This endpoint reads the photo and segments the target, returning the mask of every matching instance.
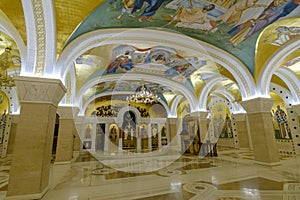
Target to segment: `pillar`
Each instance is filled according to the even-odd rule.
[[[250,139],[248,134],[247,119],[246,120],[247,115],[244,113],[239,113],[237,114],[233,114],[232,118],[235,125],[237,136],[239,143],[239,147],[242,148],[250,148]],[[234,124],[233,125],[234,128]]]
[[[15,81],[19,97],[21,107],[15,139],[9,180],[8,184],[7,199],[39,199],[45,194],[48,189],[51,157],[56,113],[58,104],[65,93],[67,91],[59,79],[48,79],[33,77],[16,77]]]
[[[77,115],[79,111],[79,108],[75,107],[65,106],[59,106],[57,111],[60,117],[59,120],[59,128],[57,146],[56,154],[55,163],[70,163],[73,157],[74,145],[74,136],[77,134],[76,127],[74,120],[74,116],[78,116]]]
[[[271,110],[274,100],[269,98],[256,98],[241,102],[242,106],[244,107],[247,112],[249,127],[250,132],[253,145],[254,157],[256,163],[267,165],[275,165],[279,164],[279,157],[277,148],[276,144],[274,127],[273,126]]]

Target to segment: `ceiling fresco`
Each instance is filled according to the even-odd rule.
[[[254,57],[257,38],[264,28],[273,23],[279,20],[300,15],[299,2],[290,0],[243,0],[239,1],[233,0],[225,0],[221,1],[217,0],[153,0],[125,1],[107,0],[92,12],[78,27],[70,38],[68,42],[83,34],[97,29],[106,28],[130,28],[163,28],[167,30],[180,32],[193,38],[207,42],[227,51],[239,58],[248,68],[250,72],[254,75],[254,66],[255,62]],[[271,44],[274,48],[282,43],[286,40],[283,38],[269,38],[266,42]],[[297,30],[290,28],[291,33]],[[278,32],[284,30],[277,28]],[[133,8],[134,2],[136,5],[134,10]]]

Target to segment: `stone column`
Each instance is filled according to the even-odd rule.
[[[287,108],[288,115],[290,128],[295,151],[295,152],[298,156],[300,153],[300,130],[299,132],[300,126],[300,104],[296,105],[294,105],[290,108]]]
[[[57,111],[60,117],[59,120],[59,128],[57,146],[55,162],[56,164],[61,163],[68,163],[72,160],[73,156],[74,146],[74,137],[77,133],[75,124],[74,120],[74,116],[78,116],[77,115],[79,111],[79,108],[75,107],[64,106],[60,106]]]
[[[273,165],[280,164],[279,159],[278,150],[276,144],[274,127],[273,126],[271,110],[274,100],[269,98],[256,98],[245,101],[241,102],[242,106],[244,107],[247,112],[249,127],[250,132],[253,145],[254,154],[254,158],[256,163],[268,165]]]
[[[233,114],[232,119],[233,119],[233,123],[235,123],[236,130],[237,136],[239,143],[239,147],[242,148],[250,148],[250,142],[251,140],[249,139],[250,135],[248,134],[247,121],[246,117],[247,115],[243,113],[239,113],[237,114]],[[233,125],[234,127],[234,124]]]
[[[48,189],[51,157],[56,113],[58,104],[66,91],[66,90],[60,80],[31,77],[16,77],[15,80],[20,101],[21,109],[18,122],[12,156],[12,160],[7,195],[7,199],[39,199],[45,194]]]

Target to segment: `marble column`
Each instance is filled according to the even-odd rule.
[[[250,132],[253,145],[254,157],[256,163],[267,165],[275,165],[280,164],[279,159],[278,150],[276,144],[274,127],[273,126],[271,110],[274,100],[269,98],[256,98],[241,102],[242,106],[244,107],[247,112],[249,127]]]
[[[239,143],[239,147],[242,148],[250,148],[250,141],[251,141],[249,137],[250,137],[248,133],[247,120],[247,115],[244,113],[237,113],[232,115],[233,123],[235,123],[236,130],[237,136]]]
[[[21,107],[15,139],[8,185],[7,199],[39,199],[45,194],[48,189],[51,157],[56,113],[58,104],[65,93],[67,91],[59,79],[48,79],[33,77],[16,77],[15,80]]]
[[[294,146],[295,152],[298,156],[300,153],[300,130],[299,132],[300,126],[300,104],[296,104],[298,105],[294,105],[290,108],[287,108],[288,115],[290,124],[291,133]]]
[[[74,116],[78,116],[77,115],[79,111],[79,108],[75,107],[65,106],[59,106],[57,111],[59,115],[59,128],[57,146],[55,162],[56,164],[61,163],[70,163],[73,157],[74,145],[74,136],[77,134],[76,127],[74,120]]]

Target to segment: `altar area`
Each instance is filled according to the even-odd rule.
[[[78,128],[79,128],[82,145],[82,149],[97,153],[106,154],[125,154],[130,152],[135,153],[143,153],[161,150],[163,146],[167,146],[170,140],[170,136],[166,118],[151,118],[141,117],[141,113],[137,108],[128,106],[121,109],[116,116],[107,117],[89,116],[84,116],[78,119],[76,123]]]

